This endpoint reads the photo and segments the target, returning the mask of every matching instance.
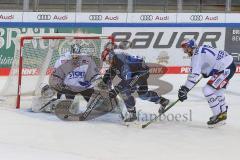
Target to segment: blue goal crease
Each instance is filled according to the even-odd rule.
[[[54,23],[44,22],[41,23],[37,22],[0,22],[0,27],[240,27],[240,23],[60,23],[52,22]]]

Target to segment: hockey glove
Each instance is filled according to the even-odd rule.
[[[182,102],[187,99],[187,94],[189,91],[189,89],[185,86],[181,86],[178,92],[178,97],[181,102]]]
[[[98,88],[104,90],[108,89],[108,85],[101,80],[97,85]]]

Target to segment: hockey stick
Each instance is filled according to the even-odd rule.
[[[157,115],[154,119],[152,119],[146,123],[142,125],[142,128],[146,128],[148,126],[152,123],[154,122],[166,112],[170,109],[178,102],[179,102],[179,99],[177,99],[177,100],[167,107],[163,112],[159,113],[158,117]],[[189,91],[190,91],[199,83],[202,78],[202,76],[194,85]]]
[[[81,120],[85,120],[92,111],[92,110],[96,108],[96,105],[98,101],[99,101],[102,96],[101,97],[100,91],[96,96],[90,103],[87,108],[82,114],[81,112],[81,116],[78,118]]]
[[[38,110],[40,111],[44,111],[42,110],[46,108],[45,107],[49,105],[51,103],[59,99],[55,98],[54,98],[49,101],[43,106]]]

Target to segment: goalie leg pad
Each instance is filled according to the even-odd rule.
[[[69,99],[65,100],[61,100],[57,105],[55,110],[55,114],[59,119],[67,121],[79,121],[79,116],[78,114],[74,114],[70,112],[70,108],[73,102],[73,100]]]
[[[34,97],[33,99],[31,108],[33,112],[43,112],[52,113],[54,110],[57,104],[59,99],[53,98],[48,98],[38,97]]]

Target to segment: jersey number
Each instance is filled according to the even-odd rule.
[[[215,53],[211,50],[208,48],[203,47],[201,52],[204,53],[208,53],[206,52],[213,54],[211,55],[215,56]]]

